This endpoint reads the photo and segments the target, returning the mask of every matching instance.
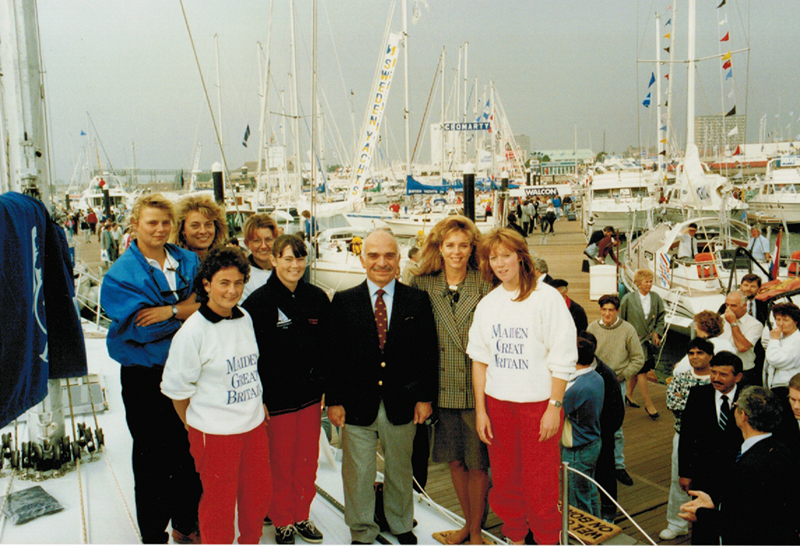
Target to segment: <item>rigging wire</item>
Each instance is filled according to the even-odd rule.
[[[114,176],[117,176],[110,158],[107,153],[102,140],[97,129],[89,112],[87,111],[86,113],[92,128],[99,142],[104,155],[111,171]]]
[[[234,194],[227,161],[222,143],[221,137],[214,113],[204,76],[202,70],[190,27],[184,5],[183,0],[179,0],[184,20],[201,81],[204,93],[209,110],[215,134],[220,150],[224,174],[223,179],[227,181],[232,194]],[[233,205],[241,221],[242,216],[236,199],[233,199]]]
[[[350,117],[352,128],[353,156],[357,153],[357,142],[358,136],[356,133],[354,106],[352,99],[352,95],[348,93],[346,88],[342,69],[335,40],[332,40],[333,52],[342,85],[344,96],[347,97],[347,101],[350,106]],[[323,0],[322,4],[325,12],[330,34],[333,38],[334,34],[331,24],[331,18],[328,14],[326,1]],[[329,106],[328,105],[329,111],[332,111]],[[326,104],[327,106],[327,99],[325,99]],[[337,125],[337,133],[339,132]],[[344,150],[348,150],[345,146]]]
[[[439,57],[439,61],[435,70],[434,77],[426,106],[422,118],[419,131],[417,137],[412,153],[411,160],[413,164],[423,132],[433,95],[435,91],[442,60],[441,54]]]

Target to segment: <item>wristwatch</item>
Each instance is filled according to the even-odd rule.
[[[178,309],[177,306],[173,305],[172,308],[172,317],[174,318],[176,317],[178,313]]]
[[[558,400],[549,399],[549,404],[550,404],[558,408],[561,408],[562,406],[562,402]]]

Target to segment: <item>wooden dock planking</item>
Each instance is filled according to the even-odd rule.
[[[672,414],[666,407],[666,386],[650,382],[649,392],[660,414],[659,420],[651,420],[644,409],[627,408],[623,429],[626,437],[625,453],[627,470],[635,481],[631,488],[618,483],[618,501],[654,541],[672,544],[690,544],[688,536],[671,541],[660,541],[658,533],[666,527],[666,511],[670,481],[672,437],[674,432]],[[528,238],[530,251],[548,262],[549,273],[554,278],[563,278],[569,282],[569,296],[584,308],[590,321],[600,319],[598,302],[589,300],[590,286],[590,274],[582,272],[586,242],[578,222],[557,221],[555,228],[556,234],[543,239],[539,232]],[[429,469],[428,490],[434,500],[456,513],[462,514],[451,484],[447,465],[431,463]],[[626,535],[641,543],[648,542],[635,527],[624,518],[618,517],[616,523]],[[496,515],[491,511],[486,527],[489,532],[501,536],[501,525]],[[637,389],[633,396],[634,401],[642,403]]]

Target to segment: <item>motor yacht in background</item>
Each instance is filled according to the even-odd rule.
[[[768,162],[765,175],[755,180],[755,195],[747,201],[751,214],[757,218],[774,218],[787,224],[800,224],[800,157],[794,156],[788,156],[773,159]],[[752,181],[749,185],[753,185]]]

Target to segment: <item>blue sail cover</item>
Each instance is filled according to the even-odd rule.
[[[439,194],[446,193],[451,189],[457,193],[463,193],[463,182],[459,179],[449,182],[443,179],[441,184],[431,185],[426,185],[419,182],[410,176],[407,176],[406,185],[406,195],[425,194]],[[500,184],[488,178],[475,179],[475,189],[478,191],[500,190]],[[508,188],[516,188],[519,184],[510,183]]]
[[[0,428],[46,397],[48,379],[53,378],[82,376],[86,374],[86,351],[78,317],[73,303],[74,289],[71,268],[67,259],[66,240],[62,230],[51,221],[45,207],[40,201],[18,193],[8,192],[0,196],[0,302],[2,317],[0,323]],[[48,315],[52,317],[51,338],[48,344]]]

